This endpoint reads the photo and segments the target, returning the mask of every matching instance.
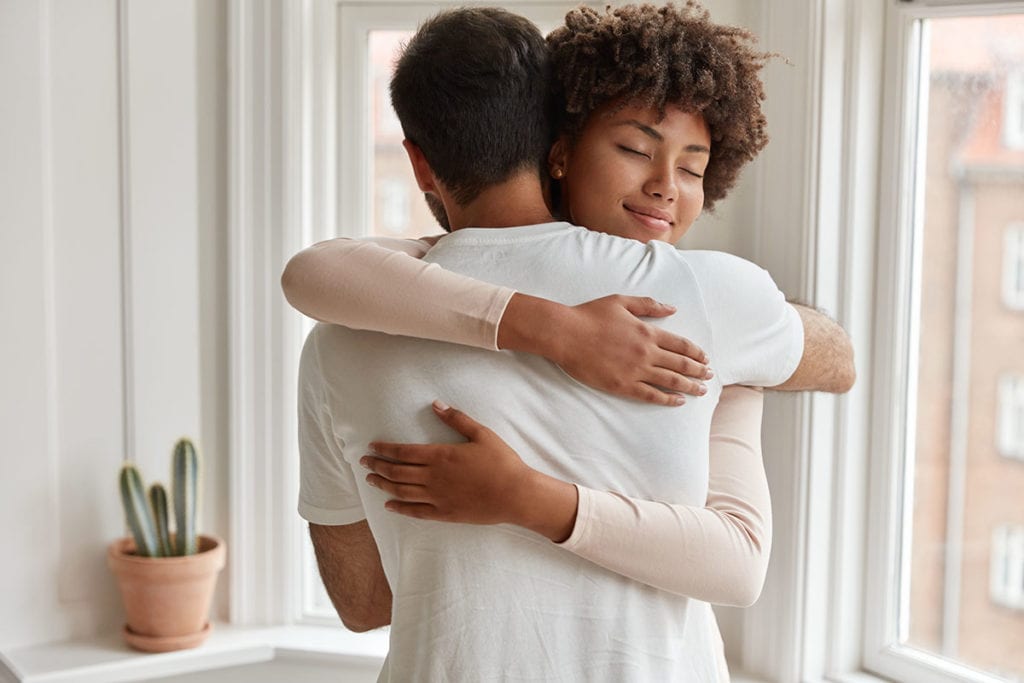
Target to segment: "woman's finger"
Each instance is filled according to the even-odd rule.
[[[661,350],[653,358],[653,366],[660,367],[672,371],[698,382],[711,378],[714,375],[708,367],[689,358],[684,356]]]
[[[477,441],[486,433],[486,428],[461,411],[451,407],[439,400],[435,400],[432,406],[435,413],[441,421],[451,427],[471,441]]]
[[[425,486],[406,484],[399,484],[373,473],[366,475],[366,480],[368,484],[390,495],[403,501],[424,503],[433,501],[428,491]]]
[[[693,342],[685,338],[671,333],[666,330],[660,328],[656,338],[659,347],[674,354],[680,355],[692,360],[695,366],[699,366],[702,370],[701,375],[692,375],[698,377],[703,377],[703,371],[706,371],[706,365],[708,361],[707,354],[697,345]]]
[[[413,444],[378,442],[372,442],[368,446],[373,455],[408,464],[427,464],[431,462],[439,450],[448,445],[440,444]]]
[[[692,396],[701,396],[707,393],[706,387],[699,382],[683,376],[673,371],[655,367],[647,370],[643,378],[644,382],[660,390],[678,394],[684,394]]]
[[[379,475],[384,478],[396,483],[422,485],[426,484],[427,478],[426,466],[418,464],[403,464],[382,459],[371,455],[367,455],[360,459],[360,465],[370,471]]]
[[[619,302],[624,308],[632,314],[638,317],[666,317],[672,315],[676,310],[674,306],[660,302],[650,297],[643,297],[620,295]]]
[[[436,507],[432,505],[423,503],[413,503],[396,500],[390,500],[385,503],[385,508],[390,511],[410,517],[428,520],[441,520],[442,517]]]
[[[648,403],[665,406],[676,407],[685,404],[685,398],[678,394],[665,391],[644,382],[636,382],[632,387],[628,395],[632,398]]]

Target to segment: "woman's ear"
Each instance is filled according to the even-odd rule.
[[[556,180],[560,180],[565,177],[567,172],[568,160],[568,143],[565,136],[560,136],[551,147],[548,157],[548,165],[549,175]]]
[[[425,193],[437,193],[437,186],[433,172],[421,149],[414,143],[407,139],[404,139],[402,144],[410,160],[417,183],[421,191]]]

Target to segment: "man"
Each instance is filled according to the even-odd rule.
[[[384,509],[385,496],[351,469],[373,441],[450,442],[456,439],[428,408],[436,397],[468,408],[533,466],[566,480],[659,500],[679,500],[700,506],[706,496],[708,424],[722,382],[780,383],[795,370],[803,348],[803,332],[797,314],[760,270],[730,257],[682,256],[669,245],[645,245],[555,223],[545,205],[537,170],[548,145],[547,54],[543,39],[530,22],[499,10],[479,9],[446,12],[423,26],[400,59],[393,82],[393,95],[420,188],[441,200],[453,230],[426,257],[448,269],[566,302],[587,301],[612,291],[650,295],[688,311],[701,311],[702,292],[720,291],[723,304],[665,325],[712,350],[719,377],[707,397],[677,412],[602,395],[567,380],[558,368],[541,359],[325,326],[314,328],[304,349],[300,377],[300,435],[303,469],[299,511],[308,519],[327,588],[346,625],[361,631],[391,622],[391,648],[381,680],[488,680],[493,678],[626,681],[711,680],[717,674],[708,630],[686,629],[688,601],[604,570],[519,527],[444,524],[395,515]],[[410,78],[429,83],[436,95],[429,107],[402,99]],[[427,139],[431,132],[448,131],[443,149]],[[728,348],[714,345],[714,336],[729,338]]]

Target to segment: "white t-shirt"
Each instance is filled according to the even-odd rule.
[[[384,510],[386,495],[366,483],[358,461],[371,441],[440,442],[462,440],[434,417],[429,403],[436,398],[459,408],[495,431],[531,466],[564,480],[648,499],[703,505],[707,495],[709,422],[723,382],[772,386],[786,380],[800,361],[803,337],[800,320],[764,270],[739,258],[714,252],[681,252],[664,243],[642,244],[559,223],[506,229],[463,229],[443,238],[425,257],[450,270],[572,305],[613,293],[649,296],[677,306],[678,314],[655,322],[705,348],[717,373],[706,396],[672,409],[613,397],[582,385],[542,358],[511,352],[497,352],[324,325],[314,328],[303,351],[299,391],[301,474],[299,513],[310,522],[333,525],[369,520],[393,594],[391,646],[380,680],[406,680],[715,681],[715,633],[702,612],[697,620],[687,600],[622,577],[555,546],[548,539],[511,525],[480,526],[413,520]]]

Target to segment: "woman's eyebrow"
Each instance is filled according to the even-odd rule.
[[[664,137],[656,130],[651,127],[646,125],[635,119],[628,119],[630,120],[619,121],[612,125],[619,126],[628,125],[636,128],[653,139],[660,142],[664,141]]]
[[[614,123],[613,126],[621,126],[626,125],[634,127],[653,139],[659,142],[664,142],[664,136],[659,132],[653,128],[634,119],[630,119]],[[685,151],[691,153],[697,153],[710,154],[710,150],[707,146],[696,144],[691,144],[686,146]]]

